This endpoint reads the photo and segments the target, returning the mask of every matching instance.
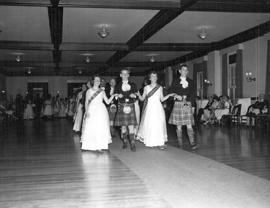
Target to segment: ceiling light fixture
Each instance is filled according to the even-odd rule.
[[[90,63],[91,61],[90,57],[95,55],[91,53],[84,53],[80,55],[85,57],[85,61],[86,63]]]
[[[86,62],[89,63],[90,61],[90,57],[88,55],[86,58]]]
[[[211,26],[199,26],[201,27],[197,27],[198,32],[199,31],[197,35],[199,39],[200,38],[201,40],[205,40],[208,36],[207,29],[211,28],[209,27]]]
[[[156,61],[155,56],[156,58],[159,54],[152,53],[150,54],[145,55],[150,57],[150,60],[148,60],[152,63]]]
[[[16,56],[15,58],[16,62],[21,62],[22,56],[25,54],[21,53],[16,53],[18,52],[14,53],[11,53]]]
[[[101,29],[100,30],[97,34],[98,34],[100,38],[105,38],[110,34],[108,30],[109,26],[108,24],[101,24],[97,26]]]

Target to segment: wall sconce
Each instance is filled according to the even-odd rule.
[[[247,82],[255,82],[256,80],[256,78],[252,76],[252,72],[246,72],[245,74]]]
[[[204,82],[207,86],[212,86],[212,83],[209,81],[211,80],[205,79]]]

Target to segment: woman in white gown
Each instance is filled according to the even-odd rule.
[[[51,97],[49,94],[47,98],[44,102],[43,115],[43,116],[51,118],[53,115],[53,111]]]
[[[33,105],[30,99],[29,99],[25,109],[24,112],[24,119],[28,120],[30,119],[34,119],[34,116]]]
[[[112,100],[114,96],[113,94],[109,100],[104,92],[100,87],[101,78],[98,76],[94,76],[94,84],[92,88],[88,89],[86,96],[85,103],[86,109],[85,113],[84,126],[82,132],[81,140],[82,144],[81,149],[84,150],[100,151],[108,149],[108,144],[111,143],[110,124],[108,112],[106,107],[103,101],[105,101],[108,105]]]
[[[158,85],[157,82],[158,78],[157,73],[153,71],[150,74],[150,78],[151,84],[144,87],[144,91],[142,96],[138,92],[139,99],[143,101],[144,99],[144,104],[142,112],[142,116],[141,121],[137,135],[139,140],[143,142],[147,147],[160,147],[162,150],[164,147],[164,145],[167,140],[167,131],[166,126],[165,113],[163,107],[162,102],[169,98],[169,97],[174,95],[170,94],[164,97],[163,94],[163,90],[162,86]]]
[[[76,132],[80,132],[81,130],[82,123],[83,111],[83,103],[82,105],[83,94],[87,89],[86,85],[84,84],[82,85],[82,89],[78,94],[76,100],[76,111],[74,117],[74,121],[73,130]]]

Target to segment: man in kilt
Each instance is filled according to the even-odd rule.
[[[193,127],[192,129],[192,125],[194,125],[194,117],[193,113],[195,105],[195,100],[194,85],[192,80],[187,77],[188,72],[188,68],[187,65],[183,64],[179,66],[178,71],[180,75],[172,84],[172,85],[170,89],[170,93],[175,93],[174,98],[175,100],[172,112],[169,119],[169,123],[173,125],[176,125],[176,130],[178,141],[179,147],[181,148],[183,144],[182,133],[182,126],[186,126],[190,144],[191,145],[191,149],[197,149],[197,145],[195,141]]]
[[[129,140],[131,150],[136,151],[134,134],[135,132],[134,126],[137,125],[134,102],[135,102],[137,97],[135,93],[137,92],[137,88],[136,84],[128,81],[130,73],[131,72],[127,69],[122,69],[120,75],[122,82],[118,83],[116,87],[115,88],[115,93],[118,100],[118,107],[115,119],[115,126],[117,126],[121,127],[121,138],[123,142],[123,148],[126,150],[127,146]]]

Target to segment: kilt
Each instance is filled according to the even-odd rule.
[[[173,109],[169,119],[168,123],[174,125],[194,125],[194,117],[191,104],[187,105],[184,105],[184,103],[179,101],[175,101]]]
[[[135,114],[135,108],[134,103],[119,103],[118,106],[118,108],[115,119],[115,126],[122,126],[137,125],[136,115]],[[130,112],[124,112],[124,108],[125,108],[128,107],[130,108]]]
[[[115,120],[117,110],[117,106],[114,104],[112,104],[108,106],[108,110],[109,116],[110,121],[114,122]]]

